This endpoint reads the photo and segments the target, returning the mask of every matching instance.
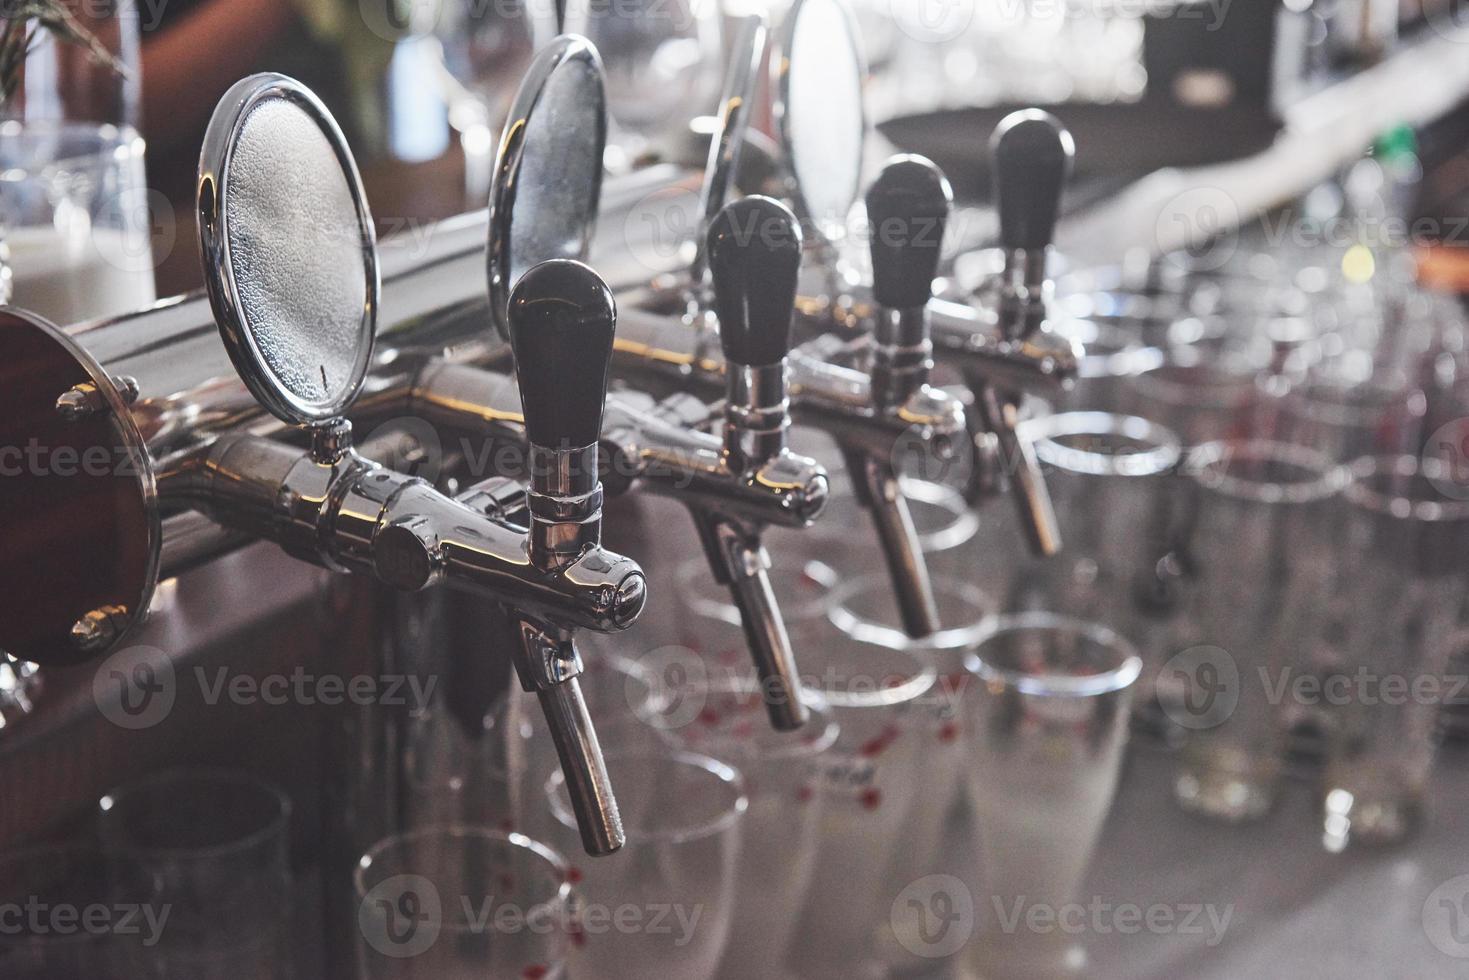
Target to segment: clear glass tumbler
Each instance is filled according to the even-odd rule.
[[[1333,531],[1333,499],[1346,484],[1346,471],[1316,449],[1274,441],[1212,442],[1191,453],[1174,528],[1170,529],[1174,561],[1184,572],[1184,597],[1171,639],[1172,654],[1157,677],[1157,692],[1165,714],[1185,735],[1174,783],[1175,798],[1187,809],[1225,820],[1245,820],[1263,815],[1272,805],[1283,763],[1284,731],[1292,707],[1281,699],[1294,675],[1314,668],[1315,651],[1325,646],[1331,620],[1329,597],[1338,556]]]
[[[1341,561],[1348,614],[1341,636],[1343,662],[1336,694],[1325,688],[1332,720],[1323,788],[1326,847],[1337,851],[1352,843],[1388,843],[1402,839],[1419,825],[1436,748],[1436,722],[1445,696],[1456,691],[1446,674],[1456,638],[1462,642],[1461,618],[1465,581],[1465,555],[1469,553],[1469,502],[1445,494],[1458,492],[1448,466],[1439,460],[1397,456],[1359,459],[1351,468],[1352,480],[1341,497],[1343,520]]]
[[[1175,348],[1169,351],[1165,363],[1136,377],[1125,403],[1125,412],[1169,428],[1188,448],[1217,440],[1250,438],[1257,434],[1262,393],[1257,381],[1263,366],[1254,358],[1237,354],[1203,357],[1199,351]]]
[[[706,980],[715,975],[734,921],[745,818],[749,803],[742,775],[727,764],[702,755],[665,749],[661,751],[606,752],[607,768],[620,805],[628,842],[618,851],[605,857],[576,859],[571,876],[579,898],[572,928],[571,972],[575,977],[602,980],[640,980],[649,976],[674,980]],[[558,824],[556,841],[570,853],[581,846],[560,770],[545,784],[550,806]]]
[[[467,980],[484,977],[504,977],[513,980],[561,980],[566,977],[566,960],[571,938],[573,892],[566,862],[556,851],[522,836],[480,826],[427,827],[381,840],[364,854],[354,874],[358,919],[358,967],[361,980]]]
[[[1084,959],[1061,932],[1036,933],[1025,931],[1030,906],[1054,911],[1074,900],[1114,796],[1129,729],[1130,698],[1142,664],[1130,642],[1105,627],[1041,612],[1000,617],[969,661],[977,682],[966,699],[969,794],[977,828],[978,876],[967,868],[951,887],[969,889],[977,921],[984,924],[984,933],[968,942],[964,961],[966,974],[986,979],[1084,976]]]
[[[1312,446],[1339,463],[1349,463],[1363,456],[1392,455],[1417,451],[1424,437],[1422,426],[1427,404],[1424,394],[1401,376],[1354,377],[1315,371],[1285,392],[1280,405],[1280,431],[1273,436],[1283,441]]]
[[[757,687],[747,679],[724,678],[704,690],[685,692],[698,700],[698,711],[682,699],[663,734],[673,746],[731,763],[744,775],[749,801],[739,865],[735,913],[728,945],[716,976],[722,980],[744,980],[755,977],[777,980],[784,975],[786,955],[814,868],[823,799],[815,789],[823,758],[838,739],[839,728],[829,708],[813,703],[809,722],[798,732],[773,731]]]
[[[512,680],[512,687],[487,716],[484,737],[473,753],[449,760],[454,763],[439,770],[450,774],[450,779],[438,778],[434,810],[427,809],[426,801],[415,801],[411,808],[424,818],[437,814],[441,823],[475,823],[523,833],[535,839],[552,839],[556,823],[545,804],[544,787],[549,774],[559,769],[560,761],[537,697],[524,691]],[[578,680],[603,749],[624,751],[661,748],[662,743],[649,721],[658,711],[657,679],[638,662],[599,648],[584,650],[584,669]],[[460,777],[466,764],[474,770]],[[479,785],[478,793],[467,792]]]
[[[934,667],[935,683],[915,704],[916,733],[920,743],[919,778],[912,793],[907,828],[888,857],[886,898],[890,912],[878,922],[877,951],[892,977],[927,974],[936,968],[939,957],[928,938],[922,910],[898,898],[908,883],[951,870],[955,846],[971,833],[963,786],[968,762],[963,701],[974,680],[968,671],[968,659],[996,613],[996,603],[986,591],[965,582],[941,577],[932,580],[942,630],[922,640],[910,639],[901,628],[886,575],[866,575],[840,586],[833,592],[830,620],[852,640],[874,643],[911,653]]]
[[[290,800],[281,790],[247,773],[226,770],[176,769],[149,776],[109,793],[99,802],[99,830],[115,902],[150,903],[169,912],[156,944],[141,937],[119,943],[118,955],[128,976],[154,978],[245,978],[263,980],[292,977],[292,878],[289,859]]]
[[[1143,418],[1099,412],[1068,412],[1025,421],[1020,432],[1034,447],[1046,477],[1058,519],[1062,548],[1058,555],[1038,559],[1029,552],[1014,521],[986,523],[971,549],[975,562],[1000,567],[987,581],[1004,612],[1052,612],[1100,624],[1120,633],[1138,648],[1146,663],[1133,704],[1149,729],[1159,727],[1152,682],[1167,656],[1169,621],[1177,612],[1177,599],[1166,561],[1169,512],[1176,502],[1177,470],[1183,454],[1180,440],[1169,428]]]
[[[3,263],[13,275],[10,302],[65,325],[104,315],[133,311],[155,301],[152,217],[144,167],[144,141],[132,130],[104,124],[5,121],[0,124],[0,232],[9,258]]]
[[[914,800],[924,779],[923,759],[930,746],[926,733],[929,723],[921,704],[937,680],[933,665],[909,650],[847,637],[828,623],[820,635],[810,630],[798,652],[799,672],[808,694],[829,707],[841,730],[836,743],[822,756],[816,791],[822,795],[822,815],[815,870],[789,960],[796,975],[812,978],[881,976],[884,968],[876,956],[874,938],[890,911],[887,871],[892,855],[905,841]]]

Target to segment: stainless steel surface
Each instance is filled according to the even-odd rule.
[[[767,30],[764,15],[751,15],[742,19],[728,58],[728,66],[718,110],[719,126],[711,141],[700,200],[700,224],[695,236],[696,253],[689,281],[696,287],[703,283],[706,267],[705,240],[711,222],[737,190],[736,182],[759,71],[766,50]]]
[[[295,80],[275,73],[246,77],[226,92],[206,134],[199,164],[198,219],[206,282],[227,350],[246,385],[269,410],[287,422],[321,421],[340,415],[360,390],[371,356],[378,286],[374,232],[360,178],[341,132],[316,96]]]
[[[502,336],[507,336],[506,303],[516,282],[533,264],[553,258],[586,259],[596,226],[602,182],[602,160],[607,134],[606,101],[600,55],[588,41],[574,35],[562,35],[539,52],[522,81],[504,130],[491,189],[488,262],[491,315]]]
[[[840,0],[796,0],[790,7],[780,32],[779,53],[772,59],[776,92],[775,116],[797,214],[810,230],[815,248],[822,252],[846,238],[846,222],[859,193],[867,122],[861,91],[867,69],[859,29],[851,10]]]

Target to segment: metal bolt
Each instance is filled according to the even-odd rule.
[[[104,401],[95,386],[88,381],[74,386],[58,397],[54,408],[66,422],[79,422],[92,415],[103,406]]]
[[[70,632],[73,645],[83,652],[95,652],[104,649],[115,641],[127,624],[127,615],[124,607],[106,606],[89,612],[75,622]]]
[[[135,403],[140,395],[140,385],[135,377],[128,375],[119,375],[112,378],[113,383],[126,404],[131,405]]]

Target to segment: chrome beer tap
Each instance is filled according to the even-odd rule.
[[[828,363],[822,352],[795,348],[787,356],[791,414],[796,422],[822,429],[836,442],[852,471],[859,498],[872,515],[892,575],[906,631],[917,638],[937,631],[938,619],[921,550],[903,497],[897,490],[898,456],[915,442],[946,459],[966,432],[960,401],[926,384],[926,377],[909,371],[902,400],[894,400],[895,391],[874,391],[873,376],[858,367]],[[718,321],[717,281],[706,282],[702,247],[691,270],[644,293],[648,306],[624,309],[613,366],[642,383],[682,390],[692,388],[712,397],[726,387],[731,368]],[[753,65],[758,62],[764,35],[757,22],[746,22],[726,83],[720,128],[711,146],[702,193],[700,221],[709,224],[734,192],[734,177],[754,85]],[[855,196],[859,160],[830,152],[850,174],[825,175],[831,179],[806,185],[823,187],[828,197]],[[823,233],[805,240],[805,254],[826,255],[832,245]],[[798,200],[810,227],[818,224],[811,216],[834,210]]]
[[[247,387],[281,422],[305,428],[308,448],[244,432],[225,434],[171,476],[168,492],[227,528],[274,541],[290,554],[334,570],[363,573],[407,592],[447,583],[502,604],[518,627],[520,642],[511,652],[523,687],[537,694],[545,711],[588,852],[601,855],[618,849],[625,838],[593,726],[576,680],[582,666],[573,639],[576,628],[618,632],[634,623],[646,602],[646,579],[637,564],[600,546],[601,493],[594,459],[614,323],[612,295],[591,269],[566,259],[543,263],[526,273],[510,296],[510,330],[523,388],[533,470],[528,488],[504,479],[474,488],[462,499],[450,499],[425,482],[368,461],[354,449],[346,414],[362,386],[371,357],[379,298],[376,248],[355,165],[329,114],[308,90],[284,76],[248,78],[227,93],[211,124],[201,161],[198,216],[209,296],[226,348]]]
[[[743,375],[752,383],[731,393],[722,437],[705,430],[719,423],[716,411],[699,399],[679,394],[660,401],[630,390],[608,399],[605,420],[589,442],[601,441],[608,492],[646,491],[685,503],[694,517],[717,581],[729,587],[739,608],[772,724],[781,731],[801,727],[807,716],[786,631],[766,574],[769,560],[761,544],[762,529],[771,525],[799,528],[811,525],[829,496],[827,474],[815,461],[794,455],[785,446],[786,404],[783,359],[789,344],[790,305],[801,237],[792,224],[753,241],[711,236],[710,257],[722,268],[717,281],[748,297],[737,304],[753,313],[742,331],[730,330],[726,346],[735,362],[752,364]],[[496,324],[514,319],[503,292],[517,271],[562,250],[583,252],[596,216],[593,208],[563,198],[548,206],[542,188],[562,185],[567,174],[597,173],[601,142],[585,138],[598,119],[603,89],[593,50],[581,39],[564,36],[542,51],[521,89],[502,144],[489,233],[491,311]],[[448,359],[430,363],[413,384],[411,408],[435,424],[474,429],[517,444],[530,439],[532,469],[536,468],[535,434],[523,422],[508,377]],[[565,389],[521,372],[521,397]],[[587,113],[575,131],[567,129],[568,112]],[[594,180],[580,187],[593,203],[597,195]],[[768,224],[771,217],[762,210],[749,219]]]
[[[928,397],[928,380],[933,364],[928,308],[953,195],[945,178],[931,162],[912,155],[891,160],[866,195],[877,310],[869,353],[873,409],[900,421],[910,404]],[[907,503],[891,460],[847,450],[847,463],[859,501],[872,514],[889,563],[894,580],[911,584],[897,595],[905,627],[915,635],[938,623],[932,590]]]
[[[721,467],[738,485],[790,487],[792,478],[811,481],[808,462],[792,454],[786,445],[789,424],[788,367],[792,310],[801,255],[801,235],[792,215],[773,200],[753,196],[726,206],[711,224],[705,245],[726,368],[726,388]],[[748,520],[716,499],[690,505],[715,581],[729,588],[763,681],[779,686],[780,701],[766,694],[767,707],[777,728],[794,729],[804,724],[807,717],[789,641],[768,576],[770,561],[761,541],[762,524]]]
[[[968,495],[973,503],[995,492],[1008,474],[1030,545],[1042,555],[1060,548],[1055,519],[1032,451],[1014,435],[1019,392],[1053,392],[1076,376],[1078,353],[1071,341],[1040,329],[1045,247],[1027,242],[1014,246],[1029,259],[1015,274],[1031,290],[1008,304],[1004,316],[1013,316],[1017,305],[1025,306],[1024,321],[999,328],[996,313],[935,298],[928,305],[934,359],[962,373],[974,393],[969,419],[977,453]],[[843,218],[850,201],[842,190],[856,183],[866,138],[862,92],[864,65],[856,23],[840,0],[795,0],[781,34],[777,114],[792,198],[811,220]],[[829,357],[839,360],[862,356],[866,335],[885,329],[881,301],[844,260],[836,242],[818,250],[797,303],[799,330],[831,334],[822,341]],[[996,167],[1007,198],[1005,227],[1043,235],[1047,245],[1071,152],[1071,139],[1058,125],[1049,144],[1027,124],[995,151],[1006,158]],[[1001,129],[1036,116],[1022,112],[1002,125]],[[1054,161],[1056,144],[1063,146],[1065,159],[1059,169]],[[1024,184],[1016,185],[1015,177],[1030,170]],[[807,65],[822,64],[820,76]]]
[[[995,335],[978,340],[965,309],[937,312],[936,340],[963,372],[974,395],[973,409],[982,426],[976,445],[975,476],[979,491],[995,484],[986,475],[1003,472],[1033,552],[1051,556],[1061,549],[1060,531],[1035,451],[1016,431],[1023,390],[1055,390],[1075,377],[1077,358],[1070,342],[1044,330],[1050,286],[1046,268],[1059,212],[1060,200],[1075,151],[1071,136],[1058,120],[1041,110],[1024,110],[1005,117],[991,138],[995,197],[1000,217],[1000,239],[1005,258],[995,313]]]

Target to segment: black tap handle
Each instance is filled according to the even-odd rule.
[[[802,235],[794,214],[782,204],[765,196],[750,196],[726,205],[711,223],[706,244],[713,285],[715,311],[719,319],[722,348],[727,362],[749,367],[761,367],[779,363],[790,350],[792,321],[802,249]]]
[[[1001,246],[1011,250],[1042,250],[1052,244],[1064,186],[1069,176],[1075,152],[1072,136],[1056,117],[1038,108],[1013,112],[1000,122],[992,136],[990,145],[993,162],[995,198],[999,212]]]
[[[941,248],[953,196],[948,182],[941,170],[926,158],[916,155],[900,155],[889,161],[866,194],[875,299],[882,306],[894,309],[907,309],[925,306],[930,298],[941,255]]]
[[[511,343],[518,376],[528,441],[534,445],[555,449],[581,448],[596,443],[600,433],[616,319],[615,298],[603,280],[589,267],[573,260],[555,259],[534,266],[521,277],[510,294],[508,316]]]

